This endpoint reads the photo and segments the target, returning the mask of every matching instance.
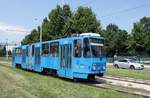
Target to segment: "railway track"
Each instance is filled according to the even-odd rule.
[[[102,77],[105,79],[110,79],[117,80],[121,81],[132,82],[140,84],[150,85],[150,80],[144,80],[131,78],[125,77],[124,78],[120,77],[115,77],[107,76]]]
[[[87,81],[89,82],[78,82],[86,85],[93,86],[98,88],[111,89],[119,92],[128,93],[126,94],[136,95],[140,97],[138,98],[150,98],[150,89],[146,90],[145,89],[137,88],[132,87],[134,85],[132,84],[144,85],[148,87],[149,86],[150,88],[150,81],[147,80],[147,81],[138,80],[129,78],[125,78],[115,77],[106,76],[102,78],[96,77],[96,80],[95,80],[91,82]],[[130,83],[127,85],[122,85],[113,83],[112,81],[118,81]],[[9,66],[10,64],[7,62],[1,61],[3,62],[0,62],[1,64]],[[128,86],[132,86],[130,87]]]
[[[108,89],[112,89],[112,90],[124,93],[128,93],[127,94],[139,96],[139,98],[150,98],[150,93],[149,95],[150,92],[141,91],[133,89],[125,88],[126,87],[115,86],[107,84],[103,84],[95,83],[97,84],[92,84],[92,86],[100,88]]]
[[[98,78],[97,76],[96,81],[96,83],[94,83],[91,85],[99,88],[111,89],[116,91],[125,93],[133,95],[136,95],[140,97],[138,98],[150,98],[150,83],[148,81],[144,81],[131,79],[124,78],[126,79],[121,78],[111,77],[106,76],[102,78]],[[147,89],[143,88],[142,87],[147,87]],[[112,83],[115,81],[117,83]],[[137,87],[140,86],[141,86],[141,87]],[[124,84],[121,84],[122,83]]]

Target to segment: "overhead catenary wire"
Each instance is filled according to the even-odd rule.
[[[103,18],[111,16],[118,14],[127,12],[135,10],[141,8],[145,7],[150,6],[150,3],[145,3],[147,4],[144,4],[133,7],[121,10],[115,12],[109,13],[100,17],[101,18]]]
[[[11,29],[7,29],[4,31],[10,31],[23,32],[30,32],[32,31],[23,30]]]
[[[131,11],[141,8],[145,7],[150,6],[150,3],[146,3],[146,4],[141,5],[129,8],[117,11],[109,13],[100,17],[101,18],[109,17],[114,15],[122,13]],[[10,29],[6,29],[1,31],[10,31],[23,32],[30,32],[32,31],[20,30]],[[97,0],[89,0],[89,1],[85,3],[80,5],[80,6],[84,6],[90,4],[91,4]],[[64,0],[62,1],[64,4]],[[76,9],[79,7],[74,8]],[[1,30],[1,29],[0,28],[0,30]]]
[[[144,3],[146,4],[139,5],[134,7],[128,8],[122,10],[116,11],[103,15],[98,18],[102,18],[100,19],[104,18],[109,17],[114,15],[123,13],[131,11],[145,7],[150,6],[150,3]],[[89,0],[89,1],[85,3],[80,5],[80,6],[84,6],[90,4],[91,4],[97,0]],[[75,9],[76,10],[78,7],[75,8]]]
[[[32,31],[23,30],[11,29],[0,29],[2,31],[6,31],[19,32],[30,32]],[[79,6],[82,6],[90,4],[95,1],[97,0],[89,0],[89,1]],[[64,0],[61,0],[61,4],[63,5],[64,4]]]
[[[89,0],[89,1],[79,6],[84,6],[90,4],[91,4],[97,0]]]
[[[0,27],[0,31],[6,31],[19,32],[28,32],[26,33],[32,32],[30,30],[26,30],[16,29],[1,29]]]
[[[114,12],[109,13],[102,16],[99,18],[103,18],[115,15],[116,14],[118,14],[131,11],[141,8],[145,7],[150,6],[150,3],[147,3],[133,7],[121,10]],[[84,6],[90,4],[91,4],[97,0],[89,0],[89,1],[85,3],[80,5],[80,6]],[[79,7],[74,8],[77,9]]]
[[[122,13],[135,10],[141,8],[145,7],[150,6],[150,3],[147,3],[133,7],[121,10],[114,12],[109,13],[100,17],[101,18],[110,17],[108,16],[113,16],[113,15]],[[90,4],[91,4],[97,0],[91,0],[79,6],[84,6]]]

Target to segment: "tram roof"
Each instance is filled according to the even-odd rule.
[[[60,41],[70,39],[82,38],[89,37],[98,38],[105,39],[99,35],[101,34],[93,33],[83,33],[81,34],[74,34],[70,37],[66,37],[62,38],[64,37],[54,40],[44,41],[42,43],[46,43]],[[37,43],[26,44],[28,45],[21,45],[14,48],[17,48],[23,46],[25,47],[31,45],[36,45],[40,44],[40,42],[35,42]]]

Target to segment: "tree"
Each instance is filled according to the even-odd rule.
[[[64,34],[67,32],[65,32],[68,28],[69,23],[68,19],[71,19],[72,15],[72,13],[69,6],[67,5],[62,6],[64,7],[60,7],[59,5],[49,13],[48,17],[46,17],[43,19],[42,26],[42,40],[45,41],[58,38],[59,37],[65,36],[65,35],[70,35],[71,31],[69,29],[67,33],[68,34]],[[31,33],[25,37],[22,41],[22,44],[27,44],[39,41],[39,34],[41,30],[40,31],[40,27],[36,28],[38,29],[33,29]]]
[[[135,43],[136,44],[135,40],[134,40],[132,35],[130,35],[128,36],[127,45],[127,49],[129,54],[132,55],[136,55],[135,49],[136,49],[135,45],[136,47]]]
[[[23,44],[23,45],[32,43],[40,41],[39,40],[39,32],[35,29],[33,29],[30,34],[29,34],[22,40],[21,44]]]
[[[74,21],[75,33],[79,33],[88,32],[100,33],[101,31],[101,26],[99,21],[97,20],[95,15],[91,9],[87,7],[79,7],[75,13],[74,17]]]
[[[42,25],[42,39],[43,41],[50,40],[54,37],[50,35],[52,35],[50,29],[50,24],[47,18],[46,17],[43,21]],[[39,27],[39,31],[41,31],[40,29]]]
[[[73,13],[71,11],[70,7],[68,5],[64,5],[63,8],[63,16],[62,14],[63,17],[62,18],[64,19],[65,23],[63,26],[63,28],[61,32],[62,32],[62,36],[64,36],[68,35],[69,36],[74,33],[72,25],[73,23]]]
[[[72,18],[72,13],[69,6],[68,5],[64,5],[62,8],[59,6],[57,6],[57,8],[52,10],[49,14],[48,16],[49,22],[49,26],[48,30],[49,28],[48,32],[49,30],[49,36],[53,39],[57,39],[55,38],[62,37],[67,35],[71,35],[69,34],[73,32],[70,31],[66,32],[66,31],[68,28],[70,21],[68,20]]]
[[[52,10],[49,14],[48,19],[49,17],[49,25],[50,35],[52,39],[54,39],[59,36],[61,35],[62,27],[63,29],[64,21],[62,17],[61,18],[62,14],[62,8],[59,6],[57,6],[57,8]]]
[[[114,24],[110,24],[105,28],[107,29],[102,31],[104,32],[102,34],[105,38],[106,52],[107,50],[106,56],[111,56],[111,57],[115,54],[120,55],[126,53],[127,53],[127,49],[126,46],[127,48],[127,43],[128,35],[127,31],[119,29],[120,28],[116,25]]]
[[[12,53],[10,49],[8,52],[9,57],[10,56],[12,56]]]
[[[86,7],[79,7],[75,13],[72,12],[69,6],[70,5],[65,5],[62,7],[60,7],[59,5],[49,13],[48,16],[43,19],[42,26],[42,37],[43,41],[49,40],[56,39],[60,37],[69,36],[75,33],[89,32],[100,33],[101,31],[101,26],[99,21],[97,20],[95,15],[90,8]],[[39,37],[40,29],[38,26],[38,29],[34,29],[31,33],[31,34],[28,35],[22,40],[22,44],[27,44],[39,41]]]
[[[0,50],[0,56],[6,56],[6,46],[5,46],[1,49]]]
[[[114,33],[119,31],[119,27],[115,24],[109,24],[106,28],[107,32],[111,34],[115,34]]]
[[[147,54],[150,55],[150,17],[142,17],[144,18],[140,19],[140,21],[135,23],[134,24],[132,31],[132,36],[134,40],[134,43],[133,43],[135,47],[132,47],[136,49],[134,50],[140,55],[141,54],[145,54],[145,50]]]

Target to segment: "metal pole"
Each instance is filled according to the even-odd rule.
[[[40,30],[39,29],[40,36],[39,40],[40,38],[40,42],[42,42],[42,25],[38,27],[41,27],[39,28]],[[37,21],[39,19],[36,18],[33,20]]]
[[[40,42],[42,45],[42,25],[40,28]],[[40,48],[40,55],[42,55],[42,48]]]
[[[42,42],[42,27],[41,25],[40,32],[40,42]]]
[[[6,39],[6,59],[8,59],[8,45],[7,40],[9,39]]]
[[[61,0],[61,5],[60,3],[61,7],[63,7],[64,3],[64,0]]]

